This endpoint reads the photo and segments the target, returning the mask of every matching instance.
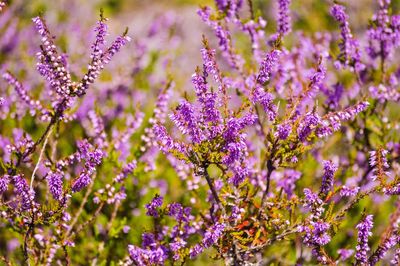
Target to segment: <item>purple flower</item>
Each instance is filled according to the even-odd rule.
[[[284,124],[279,124],[277,127],[277,132],[276,130],[275,136],[282,140],[283,140],[287,139],[291,132],[292,128],[292,126],[288,123],[282,123]]]
[[[373,168],[373,172],[372,179],[374,180],[378,178],[382,183],[382,180],[383,176],[387,176],[388,172],[386,171],[389,167],[386,156],[388,153],[388,151],[384,149],[379,149],[376,151],[371,151],[369,152],[370,156],[369,161],[370,166]]]
[[[200,244],[197,244],[189,250],[189,255],[191,259],[195,258],[196,257],[201,253],[202,253],[204,249],[203,248]]]
[[[11,73],[7,72],[3,74],[3,79],[7,81],[11,86],[13,86],[18,95],[22,101],[30,110],[30,114],[33,115],[37,112],[41,115],[42,115],[44,119],[50,118],[49,117],[49,112],[41,105],[40,101],[36,100],[33,100],[28,94],[25,88]]]
[[[164,265],[164,263],[168,256],[167,255],[165,251],[160,247],[155,248],[151,250],[147,249],[143,249],[135,246],[133,245],[129,245],[128,248],[130,258],[134,261],[136,265],[140,266],[153,265]]]
[[[304,201],[305,199],[304,207],[306,207],[312,214],[312,218],[314,217],[319,218],[322,214],[324,210],[322,206],[323,204],[323,202],[316,193],[312,192],[310,189],[306,188],[303,191],[305,196]]]
[[[372,235],[371,230],[373,226],[373,216],[371,215],[367,215],[356,227],[358,230],[358,237],[357,242],[356,253],[355,257],[358,263],[362,265],[367,265],[368,261],[368,253],[370,250],[370,248],[368,244],[368,237]]]
[[[326,232],[330,229],[330,224],[326,222],[317,222],[311,221],[309,226],[303,226],[299,228],[300,233],[301,232],[305,232],[305,234],[303,238],[303,243],[304,243],[308,246],[321,246],[325,245],[329,243],[331,239],[330,235]]]
[[[297,130],[298,136],[300,141],[304,142],[308,139],[307,138],[320,122],[320,118],[318,114],[315,112],[310,112],[306,114],[302,121],[301,121]]]
[[[61,198],[63,190],[62,191],[63,184],[62,180],[63,176],[61,172],[55,171],[57,172],[50,172],[48,173],[46,178],[47,180],[49,189],[54,199],[59,201]]]
[[[206,48],[202,48],[201,51],[203,62],[203,67],[205,72],[211,75],[216,82],[220,84],[222,82],[222,78],[221,78],[219,69],[218,69],[215,57],[216,55],[216,51],[207,47]]]
[[[291,26],[290,11],[289,7],[290,5],[290,0],[277,0],[279,8],[278,9],[278,33],[283,36],[288,34],[291,30]]]
[[[176,109],[175,113],[170,116],[171,119],[183,134],[189,135],[194,143],[198,143],[202,141],[203,137],[202,133],[198,124],[198,119],[196,115],[193,107],[190,103],[186,101],[182,101]]]
[[[137,163],[135,159],[127,164],[122,168],[121,173],[120,173],[115,177],[114,181],[118,183],[120,183],[130,174],[136,169],[137,165]]]
[[[150,203],[145,205],[145,207],[147,210],[146,215],[155,217],[159,217],[159,213],[157,209],[162,206],[163,202],[163,197],[159,196],[160,195],[155,195],[155,196]]]
[[[20,175],[16,175],[12,177],[13,185],[14,183],[15,192],[17,195],[21,197],[21,206],[22,210],[27,210],[31,208],[34,197],[34,191],[30,189],[28,185],[26,180]]]
[[[399,265],[400,261],[400,248],[397,248],[393,257],[393,259],[389,262],[393,265]]]
[[[350,258],[354,252],[354,250],[352,249],[338,249],[338,255],[340,256],[340,260],[343,261],[344,261]]]
[[[360,188],[361,187],[356,187],[350,188],[346,186],[343,186],[341,190],[340,191],[340,196],[343,197],[352,197],[354,196],[359,192]]]
[[[10,177],[7,175],[2,176],[4,177],[0,177],[0,194],[5,193],[3,192],[7,191],[10,180]]]
[[[323,92],[327,95],[326,104],[332,109],[333,109],[337,108],[342,97],[344,92],[344,87],[342,84],[338,83],[334,85],[332,90],[327,90]]]
[[[399,24],[399,19],[398,15],[394,16],[389,16],[389,3],[380,0],[380,7],[377,13],[373,14],[372,20],[369,26],[367,34],[368,36],[368,44],[367,51],[369,55],[372,59],[379,57],[381,58],[381,62],[383,63],[389,58],[393,55],[395,49],[400,45]]]
[[[301,175],[301,172],[291,169],[285,169],[284,174],[283,172],[283,177],[277,182],[277,186],[283,189],[283,190],[287,195],[288,198],[291,198],[294,192],[294,190],[296,186],[296,181],[300,179]]]
[[[48,29],[44,19],[41,17],[34,17],[33,21],[39,34],[41,35],[42,47],[42,51],[38,53],[38,58],[39,62],[37,66],[39,73],[43,76],[49,81],[52,88],[59,95],[64,97],[68,97],[71,92],[72,86],[71,75],[67,69],[67,65],[64,59],[59,54],[53,41],[53,37]]]
[[[160,145],[161,150],[165,153],[167,153],[171,151],[172,150],[176,150],[183,153],[185,150],[184,146],[179,143],[174,141],[172,138],[167,132],[166,128],[161,125],[157,124],[153,126],[153,130],[154,134]]]
[[[228,0],[215,0],[215,2],[218,8],[219,9],[223,11],[224,10],[228,7],[228,2],[229,4]]]
[[[254,102],[260,103],[268,117],[270,121],[271,121],[275,120],[277,113],[277,107],[273,104],[274,97],[271,93],[267,92],[261,87],[257,87],[254,92],[253,99]]]
[[[174,254],[173,259],[175,260],[179,260],[180,256],[181,255],[177,252],[186,246],[187,242],[181,239],[175,239],[174,242],[170,243],[170,245],[169,245],[171,250]]]
[[[168,209],[168,215],[169,215],[173,217],[178,221],[182,221],[184,217],[184,213],[182,205],[178,203],[171,203],[173,204],[169,204]]]
[[[72,186],[72,191],[74,192],[78,192],[89,185],[91,181],[91,177],[85,172],[81,172],[79,176],[75,181]]]
[[[353,106],[348,107],[341,111],[335,112],[330,113],[324,116],[324,117],[320,122],[319,126],[316,131],[316,135],[319,137],[329,136],[335,131],[339,130],[341,126],[341,122],[353,119],[357,115],[368,108],[369,104],[368,102],[361,102]]]
[[[203,246],[206,248],[208,248],[215,244],[222,235],[224,231],[225,227],[225,225],[221,223],[217,223],[214,225],[206,232],[202,241]]]
[[[261,84],[262,85],[266,83],[269,80],[274,67],[275,67],[279,60],[279,57],[281,53],[281,51],[277,50],[272,50],[271,52],[267,53],[264,59],[261,64],[259,72],[257,78],[257,82]]]
[[[336,4],[335,3],[331,9],[331,13],[335,20],[339,22],[341,31],[341,41],[339,45],[340,50],[340,54],[338,58],[341,61],[343,65],[347,66],[351,66],[355,67],[356,72],[357,71],[361,70],[366,67],[362,64],[360,62],[361,55],[359,49],[359,45],[357,41],[353,38],[348,21],[348,17],[345,11],[345,7],[341,5]]]
[[[369,265],[373,266],[374,265],[384,257],[388,251],[390,249],[395,246],[398,242],[399,241],[399,237],[396,235],[392,235],[384,240],[382,244],[380,244],[376,251],[373,254],[369,259]]]
[[[205,77],[196,72],[192,76],[192,82],[194,86],[198,101],[202,104],[202,112],[203,118],[205,122],[219,122],[221,119],[221,115],[217,107],[217,94],[213,92],[209,92]]]
[[[324,174],[322,178],[322,182],[320,190],[320,194],[325,195],[326,195],[332,190],[333,186],[334,179],[334,175],[338,168],[338,166],[331,161],[325,161],[323,162],[324,168]]]

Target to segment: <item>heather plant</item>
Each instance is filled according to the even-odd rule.
[[[398,265],[400,260],[399,210],[400,178],[399,96],[398,81],[400,75],[397,48],[400,44],[400,16],[391,0],[380,0],[373,6],[375,14],[361,31],[350,23],[350,3],[322,2],[333,31],[322,27],[316,32],[299,27],[295,10],[300,1],[276,0],[271,6],[276,17],[264,17],[259,1],[223,0],[209,6],[200,6],[197,11],[198,19],[210,29],[199,34],[198,64],[174,70],[174,61],[179,58],[179,48],[186,45],[178,15],[168,13],[157,18],[149,27],[146,35],[129,37],[128,29],[109,43],[107,18],[102,10],[94,31],[72,30],[65,35],[54,25],[48,25],[45,13],[32,18],[33,28],[11,17],[18,8],[8,3],[0,4],[1,52],[0,61],[3,79],[0,89],[0,218],[0,259],[6,265],[278,265]],[[36,71],[29,68],[30,63],[25,54],[24,35],[41,41],[35,48]],[[89,58],[72,54],[77,46],[88,50]],[[71,36],[75,31],[84,36],[80,41]],[[187,68],[193,68],[191,77],[186,75]]]

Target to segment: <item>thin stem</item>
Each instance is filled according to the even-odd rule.
[[[42,148],[40,152],[39,158],[36,164],[31,177],[30,186],[31,191],[33,187],[33,183],[34,181],[35,175],[39,167],[41,161],[43,157],[43,155],[47,145],[49,137],[50,137],[54,123],[53,125],[52,123],[48,130],[44,139],[43,147]]]
[[[72,236],[79,234],[83,229],[85,227],[94,221],[97,217],[101,211],[105,204],[104,202],[101,202],[95,212],[91,218],[84,223],[79,226],[71,235]]]
[[[106,233],[107,237],[110,231],[113,223],[113,222],[115,219],[117,215],[120,204],[120,201],[117,201],[116,203],[110,219],[106,227]]]
[[[210,176],[209,175],[207,171],[207,166],[203,166],[204,174],[204,175],[209,186],[211,191],[214,198],[217,203],[221,208],[222,210],[222,205],[217,193],[214,186]]]
[[[83,199],[81,202],[80,206],[73,219],[66,234],[68,236],[73,228],[77,222],[80,216],[87,201],[89,196],[92,191],[94,185],[94,181],[96,177],[96,174],[93,178],[92,182],[90,182]]]
[[[270,159],[268,160],[267,161],[267,169],[266,184],[266,188],[262,196],[262,206],[264,206],[265,200],[266,197],[269,191],[270,185],[270,178],[272,173],[275,169],[275,168],[271,159]]]

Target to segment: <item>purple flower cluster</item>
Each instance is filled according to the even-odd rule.
[[[146,208],[147,210],[146,214],[150,216],[157,217],[159,217],[160,214],[159,213],[158,208],[162,206],[163,202],[163,197],[156,195],[149,204],[146,204]]]
[[[331,9],[331,14],[340,25],[341,35],[341,41],[339,45],[340,50],[340,54],[337,59],[345,66],[349,66],[353,68],[357,72],[362,71],[364,67],[362,63],[360,62],[361,56],[359,49],[359,44],[354,38],[351,32],[348,20],[348,16],[345,11],[345,7],[338,4],[334,4]]]
[[[333,186],[334,179],[334,175],[338,168],[338,166],[331,161],[325,161],[323,162],[324,174],[322,178],[322,182],[320,190],[320,194],[325,195],[326,195],[332,190]]]
[[[200,17],[196,22],[187,16],[172,10],[161,15],[147,28],[142,22],[130,49],[121,49],[131,41],[125,32],[109,41],[107,20],[102,11],[93,31],[70,21],[72,17],[68,14],[33,17],[34,29],[25,26],[25,9],[15,0],[0,13],[0,64],[4,85],[0,87],[0,243],[5,250],[0,259],[5,264],[51,264],[82,265],[89,258],[98,264],[139,265],[195,264],[212,256],[216,261],[231,265],[291,264],[326,265],[346,264],[367,265],[398,263],[400,251],[392,250],[399,242],[400,149],[398,111],[400,67],[394,59],[399,45],[400,16],[391,0],[381,0],[368,26],[363,26],[352,11],[353,3],[323,2],[313,5],[321,14],[310,19],[302,14],[312,6],[306,0],[293,17],[299,2],[287,0],[263,3],[239,0],[216,0],[214,7],[203,6],[196,12]],[[65,5],[78,21],[91,1],[76,5],[73,1]],[[275,8],[277,30],[272,33],[262,14],[273,14],[260,6]],[[375,230],[383,237],[369,238],[373,225],[373,216],[381,223]],[[29,57],[37,51],[36,75],[27,70],[33,64]],[[211,29],[200,40],[197,30],[203,28],[195,23],[203,23]],[[47,24],[53,23],[55,17],[59,26],[54,29],[60,36],[56,39]],[[324,27],[333,21],[341,35]],[[188,50],[187,37],[194,33],[193,48]],[[90,59],[84,59],[85,47],[89,48]],[[354,229],[354,216],[362,219]],[[35,39],[41,44],[35,49]]]
[[[281,35],[283,36],[288,34],[291,30],[290,7],[289,9],[291,0],[278,0],[278,24],[278,28],[277,32]]]
[[[373,226],[373,216],[371,215],[367,215],[356,227],[358,230],[358,236],[356,250],[355,258],[356,258],[358,263],[362,265],[367,265],[368,261],[368,254],[370,250],[370,248],[368,242],[368,237],[372,235],[371,230]]]

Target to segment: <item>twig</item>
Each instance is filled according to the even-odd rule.
[[[33,183],[34,181],[35,175],[38,169],[43,156],[45,150],[47,145],[48,140],[51,134],[52,130],[54,124],[52,124],[49,128],[44,139],[43,147],[42,148],[40,152],[39,158],[36,164],[31,177],[30,186],[31,191],[33,187]]]
[[[94,184],[94,180],[95,182],[96,174],[93,178],[92,182],[90,182],[83,199],[81,202],[80,206],[73,219],[70,225],[68,231],[67,229],[66,235],[68,236],[73,228],[77,222],[80,216],[87,201],[89,196],[92,191]]]
[[[216,191],[210,176],[209,175],[207,171],[207,166],[204,165],[203,167],[204,175],[206,179],[206,180],[214,198],[217,203],[221,208],[222,210],[221,202]]]

